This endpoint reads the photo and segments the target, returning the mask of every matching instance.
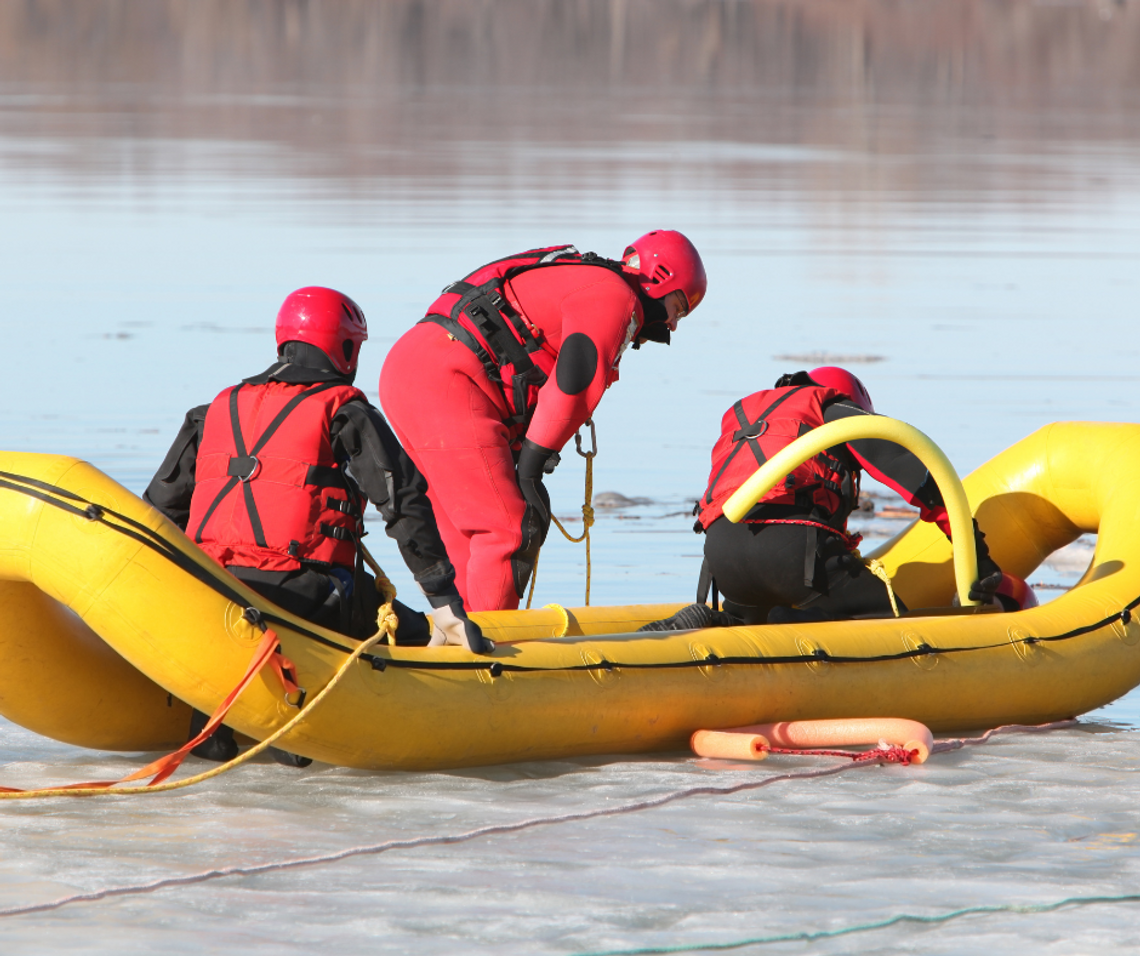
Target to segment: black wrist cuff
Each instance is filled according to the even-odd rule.
[[[544,473],[544,467],[547,461],[555,452],[525,438],[522,443],[517,469],[519,480],[541,480]]]
[[[458,602],[462,608],[462,600],[458,592],[452,592],[448,593],[435,595],[426,595],[428,601],[431,608],[436,609],[449,606],[453,603]]]

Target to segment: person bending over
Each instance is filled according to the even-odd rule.
[[[550,503],[542,480],[558,460],[558,452],[591,415],[608,387],[617,380],[619,362],[627,347],[649,341],[668,343],[680,320],[699,304],[708,286],[703,265],[694,245],[679,232],[657,229],[628,246],[620,263],[564,246],[532,250],[491,263],[447,287],[423,320],[397,340],[386,357],[379,383],[381,403],[403,445],[426,477],[443,539],[456,568],[458,587],[469,610],[517,609],[550,523]]]

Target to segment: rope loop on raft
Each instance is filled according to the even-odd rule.
[[[392,607],[392,603],[397,595],[397,590],[395,586],[361,540],[357,539],[357,545],[362,557],[374,574],[376,590],[381,594],[383,601],[378,613],[378,623],[381,632],[385,634],[385,644],[394,645],[396,640],[396,631],[399,623]]]
[[[591,451],[583,451],[582,432],[575,433],[575,444],[577,453],[586,460],[584,500],[582,507],[582,513],[584,529],[580,536],[572,536],[555,515],[551,514],[551,520],[567,540],[572,543],[585,542],[586,552],[586,578],[584,606],[590,606],[590,600],[592,569],[590,531],[595,522],[595,512],[592,506],[593,494],[593,460],[597,454],[597,443],[595,426],[592,418],[586,420],[585,425],[589,425],[591,441]],[[537,575],[538,555],[536,555],[532,573],[526,608],[531,609]]]
[[[895,593],[893,589],[891,578],[883,563],[879,559],[863,558],[856,550],[855,554],[859,557],[870,572],[884,583],[893,613],[896,618],[900,617],[900,614]]]

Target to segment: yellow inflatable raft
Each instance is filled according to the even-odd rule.
[[[483,613],[475,616],[499,647],[485,658],[458,648],[420,649],[377,645],[356,662],[329,696],[279,742],[290,751],[334,764],[375,769],[443,768],[581,755],[683,750],[693,730],[799,719],[890,716],[919,720],[935,730],[1054,720],[1102,706],[1140,683],[1140,625],[1131,614],[1140,601],[1140,544],[1135,533],[1140,505],[1140,425],[1065,423],[1045,427],[986,464],[964,482],[968,497],[1001,567],[1025,577],[1053,551],[1088,531],[1100,534],[1093,563],[1076,588],[1047,605],[1014,614],[920,612],[894,619],[637,634],[637,626],[673,612],[679,605]],[[343,663],[356,642],[301,621],[270,605],[218,567],[165,518],[90,465],[70,458],[3,452],[0,465],[0,713],[31,730],[83,746],[123,750],[167,748],[185,740],[189,704],[209,713],[242,677],[260,635],[242,616],[247,605],[262,610],[312,699]],[[937,528],[916,523],[878,552],[911,608],[946,605],[955,588],[950,547]],[[296,715],[273,675],[259,676],[232,708],[226,723],[261,740]]]

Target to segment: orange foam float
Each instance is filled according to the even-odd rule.
[[[773,750],[808,750],[850,746],[885,744],[902,748],[912,754],[910,763],[925,763],[933,747],[932,732],[923,724],[913,720],[897,718],[851,718],[794,721],[760,724],[723,730],[698,730],[692,735],[690,743],[694,753],[702,757],[743,760],[762,760]]]

